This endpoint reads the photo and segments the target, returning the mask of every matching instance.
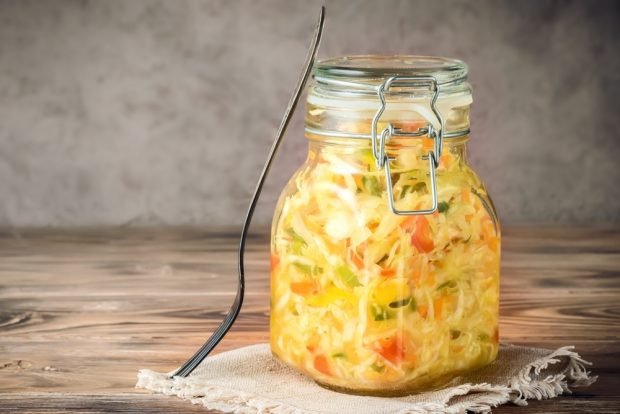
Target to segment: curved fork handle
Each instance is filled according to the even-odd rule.
[[[220,342],[234,323],[243,304],[245,279],[244,274],[244,254],[247,235],[256,206],[266,178],[271,167],[274,157],[278,150],[293,113],[298,103],[304,87],[310,75],[317,53],[323,30],[325,15],[325,7],[322,6],[310,48],[306,57],[304,69],[299,79],[294,93],[289,102],[283,118],[254,192],[243,225],[238,254],[238,287],[234,303],[220,326],[192,357],[181,366],[172,376],[188,377],[194,370]]]

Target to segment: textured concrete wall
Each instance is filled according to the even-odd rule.
[[[300,68],[320,3],[316,1],[49,1],[0,1],[0,226],[210,224],[235,224],[239,222]],[[461,58],[469,63],[475,92],[471,161],[489,186],[504,223],[536,222],[551,223],[620,222],[619,113],[620,59],[618,55],[620,2],[508,1],[367,1],[327,1],[328,20],[321,56],[364,53],[436,54]],[[301,116],[298,112],[263,200],[257,222],[267,223],[280,188],[305,155]]]

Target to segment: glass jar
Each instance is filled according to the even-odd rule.
[[[326,387],[350,393],[370,395],[401,395],[437,387],[454,377],[492,362],[498,351],[500,240],[499,224],[491,198],[466,158],[472,90],[466,80],[468,67],[460,60],[414,56],[355,56],[323,60],[314,67],[313,80],[308,89],[306,127],[309,150],[307,160],[291,178],[278,201],[273,220],[271,246],[271,348],[274,355]]]

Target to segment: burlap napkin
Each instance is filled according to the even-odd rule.
[[[485,412],[496,406],[509,402],[520,405],[527,405],[526,399],[548,399],[570,391],[570,387],[588,386],[597,380],[584,367],[591,364],[584,360],[570,346],[553,350],[507,345],[501,345],[497,360],[487,367],[469,375],[456,378],[443,389],[405,397],[391,398],[365,397],[342,394],[322,388],[305,376],[289,368],[272,357],[268,344],[259,344],[238,349],[209,357],[187,378],[168,378],[167,374],[144,370],[139,372],[137,386],[160,393],[177,396],[210,409],[233,413],[305,414],[310,413],[359,414],[426,413],[464,413],[466,409],[475,412]]]

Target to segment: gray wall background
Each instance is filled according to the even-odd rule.
[[[0,1],[0,226],[161,225],[239,224],[277,126],[299,72],[321,1],[102,1]],[[458,57],[468,62],[475,91],[471,161],[488,185],[504,223],[563,223],[620,222],[619,114],[620,72],[620,2],[524,1],[367,1],[327,1],[327,25],[320,56],[362,53],[432,54]],[[273,205],[286,179],[306,156],[301,111],[296,116],[258,212],[257,223],[270,223]]]

